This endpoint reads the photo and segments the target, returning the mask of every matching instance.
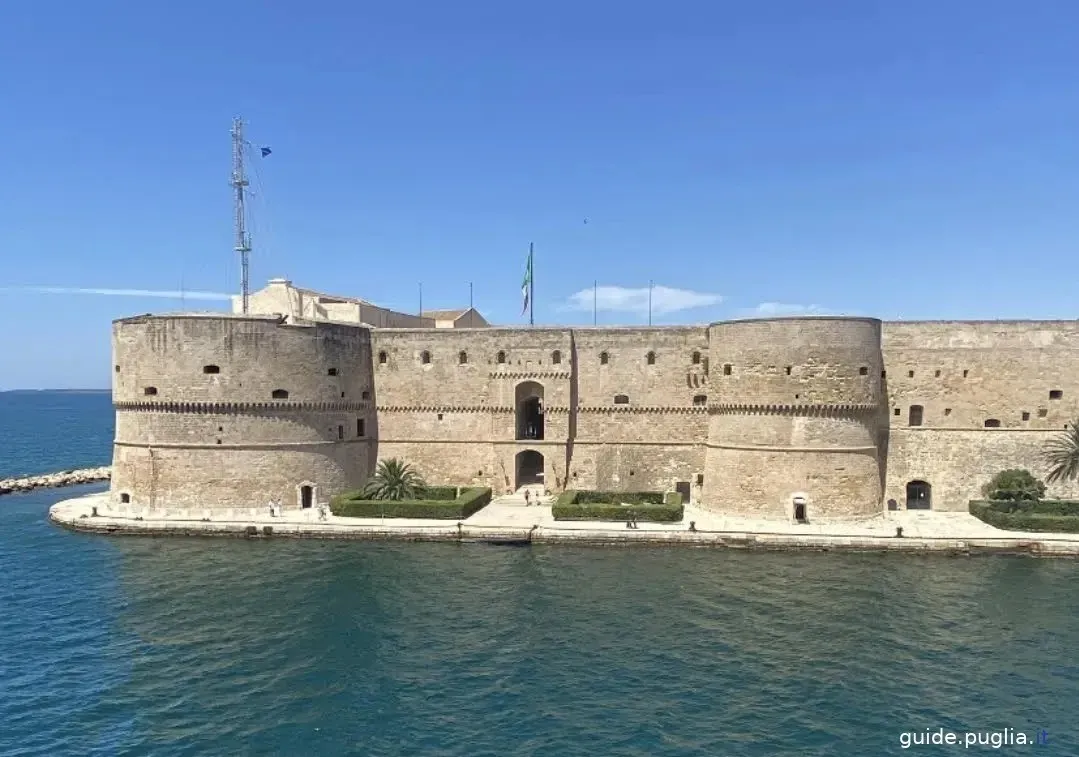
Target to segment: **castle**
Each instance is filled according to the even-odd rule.
[[[882,322],[873,318],[807,317],[744,320],[678,327],[496,327],[473,310],[404,314],[357,299],[324,295],[278,279],[250,297],[249,312],[136,316],[113,324],[116,430],[111,498],[119,511],[173,513],[252,508],[275,502],[285,509],[310,507],[363,483],[380,459],[397,457],[413,464],[431,483],[491,486],[497,494],[535,483],[551,489],[676,490],[703,509],[721,513],[790,520],[855,518],[903,508],[963,511],[992,475],[1005,468],[1024,467],[1042,475],[1041,447],[1079,414],[1079,321]],[[1057,495],[1079,497],[1075,484],[1053,487]]]

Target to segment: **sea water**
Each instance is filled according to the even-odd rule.
[[[678,755],[870,755],[1016,752],[1079,755],[1079,561],[1061,559],[744,552],[720,549],[501,547],[477,545],[119,537],[74,534],[46,522],[49,503],[104,486],[94,486],[0,497],[0,755]],[[82,436],[25,433],[0,466],[40,472],[39,458],[58,468],[107,463],[110,421],[93,402],[35,396],[29,418],[39,411]],[[922,745],[927,734],[956,734],[958,745]],[[1017,733],[1048,740],[1046,745],[1016,745]]]

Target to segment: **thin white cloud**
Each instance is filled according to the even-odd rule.
[[[649,311],[649,287],[631,288],[616,286],[600,286],[582,290],[571,295],[563,306],[565,310],[591,311],[594,306],[597,311],[644,313]],[[656,286],[651,289],[651,313],[658,315],[716,305],[723,301],[723,297],[719,295],[661,286]]]
[[[42,286],[26,286],[24,287],[2,287],[0,291],[13,292],[26,292],[48,294],[64,294],[139,297],[154,298],[201,300],[208,301],[229,301],[232,295],[218,292],[126,289],[91,288],[48,287]]]
[[[805,305],[770,302],[764,302],[751,309],[743,310],[739,317],[747,318],[758,317],[774,317],[804,315],[822,315],[831,313],[826,309],[814,304]]]

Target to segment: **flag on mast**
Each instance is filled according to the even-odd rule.
[[[530,298],[530,291],[532,280],[532,270],[533,264],[531,247],[530,249],[526,267],[525,276],[522,285],[522,297],[523,301],[522,316],[528,311]]]

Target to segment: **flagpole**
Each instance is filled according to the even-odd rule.
[[[530,326],[534,326],[534,270],[533,247],[533,243],[530,242],[529,263],[529,308]]]

